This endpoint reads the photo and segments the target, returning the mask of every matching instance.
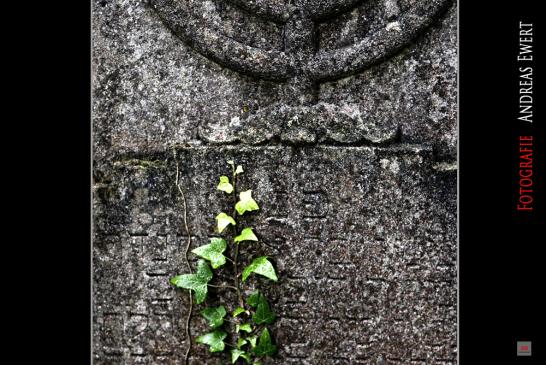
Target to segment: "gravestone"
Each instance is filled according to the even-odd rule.
[[[182,254],[187,239],[182,220],[183,210],[175,184],[177,165],[186,195],[189,228],[194,246],[203,245],[214,232],[216,214],[229,204],[216,188],[217,178],[227,172],[226,160],[232,159],[246,167],[239,186],[251,189],[262,210],[247,218],[261,239],[257,251],[272,257],[280,279],[267,293],[279,318],[272,328],[280,352],[268,364],[456,364],[456,7],[454,1],[438,0],[215,0],[95,0],[93,4],[93,138],[94,149],[93,242],[93,358],[95,364],[181,364],[188,341],[183,332],[189,297],[170,286],[168,278],[187,271]],[[220,364],[220,356],[209,354],[204,346],[193,346],[191,364]],[[192,320],[193,334],[207,330],[197,313]],[[213,303],[219,300],[214,291],[210,299]]]

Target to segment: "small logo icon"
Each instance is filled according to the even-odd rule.
[[[531,356],[531,342],[529,341],[518,341],[517,344],[517,356]]]

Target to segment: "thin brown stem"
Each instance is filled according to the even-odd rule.
[[[244,302],[242,298],[239,279],[238,276],[238,263],[239,245],[233,241],[232,245],[234,245],[234,253],[233,262],[235,274],[234,277],[236,290],[239,303],[240,307],[244,307]],[[236,212],[237,196],[237,184],[236,186],[237,178],[235,164],[233,164],[232,169],[233,194],[234,199],[233,208],[233,216],[235,220],[237,210]],[[237,231],[234,225],[234,236],[236,235]]]
[[[236,289],[239,302],[240,307],[244,307],[244,303],[243,302],[241,293],[239,280],[238,275],[238,264],[239,245],[236,243],[234,243],[235,247],[234,262],[234,266],[235,274],[234,276],[236,285]]]
[[[257,334],[259,331],[266,327],[263,324],[258,326],[250,333],[253,334]]]
[[[178,162],[176,150],[173,150],[174,157],[176,165],[176,185],[179,192],[183,205],[183,219],[184,227],[187,237],[187,241],[184,253],[184,256],[188,270],[191,272],[191,267],[188,256],[188,253],[191,246],[192,240],[187,220],[187,205],[185,195],[180,183],[179,163]],[[186,318],[185,329],[186,336],[188,341],[188,345],[185,353],[184,362],[187,365],[189,365],[189,356],[192,346],[190,323],[193,310],[193,301],[192,294],[191,290],[188,290],[189,294],[189,307],[188,314]]]
[[[222,289],[228,289],[237,290],[237,288],[233,286],[227,285],[216,285],[208,284],[209,287],[217,288]]]

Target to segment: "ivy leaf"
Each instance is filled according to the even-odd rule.
[[[259,300],[256,311],[253,316],[254,322],[259,325],[262,324],[270,324],[274,322],[276,315],[272,312],[268,303],[264,295],[260,294]]]
[[[215,269],[225,264],[226,262],[226,258],[222,253],[226,250],[227,246],[225,239],[219,238],[214,237],[210,239],[210,244],[204,245],[194,249],[192,252],[197,255],[205,259],[210,261],[213,269]]]
[[[204,282],[208,282],[213,278],[213,274],[208,264],[203,260],[199,260],[197,266],[197,270],[196,274],[199,279]]]
[[[220,352],[224,350],[225,344],[223,340],[227,337],[227,333],[223,331],[217,330],[216,331],[200,336],[196,339],[196,343],[205,344],[210,346],[210,352]]]
[[[218,185],[217,188],[218,190],[226,192],[227,194],[231,194],[232,193],[234,189],[232,184],[229,182],[229,178],[226,176],[220,176],[220,180]]]
[[[258,291],[254,291],[247,299],[246,303],[252,307],[256,307],[258,305],[260,296],[260,292]]]
[[[247,337],[246,341],[247,340],[250,343],[252,348],[256,347],[257,341],[257,336],[255,335],[254,335]]]
[[[235,236],[234,242],[237,243],[243,241],[258,241],[258,239],[251,228],[244,228],[240,234],[236,238]]]
[[[197,272],[194,274],[185,274],[173,277],[170,281],[172,284],[180,288],[189,289],[195,291],[195,299],[197,304],[202,303],[206,298],[207,293],[208,289],[207,284],[212,278],[213,274],[208,264],[203,260],[198,260]]]
[[[231,350],[232,360],[232,364],[236,364],[235,363],[239,358],[240,357],[245,359],[248,364],[250,361],[250,355],[246,352],[239,349],[233,349]]]
[[[233,166],[234,166],[234,161],[232,160],[228,160],[227,163],[228,165]]]
[[[240,314],[247,311],[244,308],[240,307],[239,307],[235,309],[232,314],[233,317],[237,317]]]
[[[250,333],[252,332],[252,328],[250,324],[248,323],[244,324],[240,324],[242,325],[237,324],[236,327],[236,332],[244,331],[248,333]]]
[[[259,325],[264,323],[271,324],[275,320],[276,316],[271,310],[269,305],[265,296],[258,291],[253,292],[247,299],[247,304],[253,307],[256,307],[256,311],[253,316],[253,320]]]
[[[220,233],[230,224],[234,225],[235,227],[236,223],[235,220],[230,216],[223,212],[216,216],[218,230]]]
[[[243,346],[247,344],[249,342],[245,339],[240,337],[241,338],[238,338],[237,344],[237,348],[239,349]]]
[[[243,167],[240,165],[238,165],[235,171],[236,176],[237,175],[240,174],[244,172]]]
[[[236,204],[235,208],[239,214],[240,215],[241,215],[248,211],[254,211],[259,209],[259,207],[255,200],[252,197],[252,190],[246,190],[248,191],[241,192],[240,195],[240,199]]]
[[[251,273],[255,273],[266,277],[275,282],[278,281],[273,265],[267,260],[267,256],[262,256],[253,260],[253,262],[244,269],[242,275],[242,280],[245,281]]]
[[[214,329],[220,327],[224,322],[224,318],[227,312],[224,306],[218,306],[220,307],[215,307],[205,308],[205,309],[201,311],[201,315],[206,319],[209,321],[209,326]]]
[[[269,329],[265,328],[262,333],[259,339],[257,346],[252,350],[256,356],[272,356],[277,350],[277,346],[273,344],[268,330]]]

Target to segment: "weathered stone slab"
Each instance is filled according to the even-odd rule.
[[[93,1],[94,232],[93,349],[95,364],[181,364],[188,339],[184,337],[183,323],[188,307],[187,297],[167,284],[169,276],[186,271],[181,253],[186,241],[175,178],[174,147],[188,201],[189,221],[194,246],[204,243],[213,232],[215,215],[225,206],[224,196],[215,190],[217,176],[226,173],[225,159],[232,158],[246,167],[241,184],[252,189],[263,210],[249,217],[263,243],[258,250],[273,257],[281,281],[268,292],[279,318],[273,329],[280,351],[274,364],[454,364],[456,359],[456,177],[453,163],[456,155],[456,9],[452,0],[97,0]],[[192,364],[215,364],[220,359],[199,346],[192,353]],[[194,334],[205,330],[202,319],[192,319]],[[212,305],[219,299],[213,292]]]
[[[214,144],[261,143],[308,144],[317,143],[358,145],[400,142],[432,144],[439,159],[454,160],[456,153],[456,48],[456,9],[452,0],[397,0],[296,2],[300,8],[309,9],[313,25],[305,21],[300,29],[286,20],[284,1],[253,1],[95,0],[93,20],[94,116],[94,154],[98,161],[119,153],[141,153],[168,148],[173,144]],[[271,71],[267,82],[251,72],[240,74],[247,66],[263,73],[280,62],[266,62],[267,58],[252,58],[253,52],[280,54],[291,72]],[[310,27],[315,28],[314,37],[307,43],[297,36]],[[246,58],[235,51],[238,47],[252,53]],[[325,77],[314,76],[313,70],[328,73]],[[231,41],[217,44],[212,41],[219,37]],[[199,27],[199,34],[190,33]],[[295,11],[292,5],[287,14]],[[327,15],[315,16],[313,12]],[[348,73],[350,77],[338,78]]]
[[[239,184],[242,189],[251,188],[262,209],[248,218],[262,242],[257,251],[271,256],[279,274],[279,284],[271,287],[268,294],[280,318],[272,328],[280,350],[274,364],[452,364],[456,358],[456,174],[434,163],[432,148],[412,145],[395,145],[388,148],[320,146],[316,147],[192,147],[177,149],[182,184],[187,196],[189,225],[194,246],[203,244],[214,232],[216,214],[230,205],[224,194],[216,190],[217,177],[227,172],[225,160],[231,157],[246,168]],[[187,296],[168,285],[168,277],[186,270],[181,256],[186,239],[182,224],[182,209],[174,182],[176,170],[172,150],[140,158],[117,157],[111,165],[96,168],[94,264],[94,364],[179,364],[187,342],[183,332],[183,319],[187,312]],[[220,363],[202,347],[196,347],[192,364]],[[205,330],[203,320],[195,316],[192,323],[195,332]],[[212,291],[211,303],[219,301]],[[249,290],[260,282],[252,281]]]

